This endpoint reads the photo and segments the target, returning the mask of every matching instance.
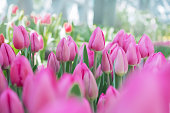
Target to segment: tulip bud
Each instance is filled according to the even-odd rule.
[[[4,43],[5,36],[4,38],[4,36],[1,32],[0,37],[0,45],[1,47],[2,43]]]
[[[67,42],[65,38],[62,38],[58,44],[57,47],[56,52],[56,56],[58,61],[65,61],[63,62],[69,61],[70,55],[70,50]]]
[[[91,36],[89,41],[88,48],[93,50],[96,51],[100,51],[104,49],[105,47],[105,40],[104,35],[102,31],[98,26],[93,32]]]
[[[32,32],[34,33],[31,33],[30,40],[31,38],[31,51],[34,52],[38,52],[40,48],[40,43],[38,39],[38,34],[36,32]]]
[[[96,99],[98,95],[98,89],[95,78],[94,77],[92,73],[88,68],[85,63],[79,63],[76,67],[73,73],[74,76],[80,76],[82,79],[84,83],[85,89],[85,94],[88,99]]]
[[[10,78],[13,85],[16,84],[18,87],[23,86],[24,83],[26,78],[27,78],[28,75],[33,75],[33,72],[29,62],[25,56],[17,56],[14,60],[11,66],[10,73]]]
[[[68,23],[64,23],[65,32],[68,33],[72,32],[72,25]]]
[[[55,73],[59,71],[60,67],[59,61],[57,60],[55,54],[52,52],[51,52],[48,57],[47,67],[52,69]]]
[[[80,48],[79,51],[78,55],[81,57],[81,62],[83,62],[83,54],[84,46],[86,45],[87,52],[88,56],[89,66],[90,68],[93,67],[94,61],[94,51],[90,50],[88,47],[88,43],[86,43],[84,42]]]
[[[28,48],[30,43],[29,37],[27,32],[25,28],[22,26],[18,26],[18,27],[14,25],[13,38],[13,43],[15,48],[18,49]]]
[[[124,51],[126,52],[130,43],[136,44],[135,37],[134,39],[133,35],[129,34],[131,35],[127,35],[124,37],[123,46]]]
[[[0,70],[0,96],[1,94],[8,86],[7,80],[6,79],[3,73],[1,67]]]
[[[112,62],[113,64],[114,62],[114,61],[117,55],[119,47],[117,43],[115,43],[112,47],[111,45],[110,51],[110,55]]]
[[[41,24],[50,24],[51,22],[51,15],[50,14],[46,14],[41,20]]]
[[[17,10],[18,10],[18,6],[14,5],[12,8],[12,14],[16,14]]]
[[[115,71],[117,75],[121,76],[125,74],[128,70],[128,64],[127,57],[124,51],[121,47],[119,47],[117,55],[115,61]]]
[[[101,68],[101,64],[100,64],[97,69],[96,72],[96,78],[97,78],[103,74],[101,73],[103,73]]]
[[[0,99],[0,113],[24,113],[24,110],[22,105],[16,93],[10,89],[9,88],[7,89],[1,94]]]
[[[141,56],[143,58],[147,57],[154,53],[154,47],[151,40],[148,36],[144,34],[139,41],[139,43],[138,43]]]
[[[113,43],[117,43],[119,46],[123,47],[124,36],[125,38],[127,35],[124,30],[120,30],[116,35],[113,41]]]
[[[43,39],[41,35],[39,35],[38,38],[40,44],[40,48],[38,49],[42,50],[44,47],[44,43]]]
[[[109,73],[113,70],[113,66],[110,55],[109,55],[107,51],[104,50],[102,54],[101,68],[103,72],[108,73]]]
[[[1,46],[1,50],[3,58],[3,68],[5,69],[9,67],[14,59],[15,59],[15,55],[16,56],[11,46],[5,43],[4,42]]]
[[[70,35],[69,37],[68,35],[67,43],[68,41],[68,46],[70,50],[70,56],[69,60],[72,61],[73,61],[75,57],[78,52],[78,48],[75,42]]]
[[[134,44],[135,43],[130,43],[129,47],[128,48],[126,53],[128,61],[128,64],[131,65],[136,65],[140,63],[141,59],[141,57],[138,45]]]

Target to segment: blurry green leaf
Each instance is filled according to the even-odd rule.
[[[16,55],[19,51],[19,50],[15,48],[13,44],[11,46],[13,49]]]
[[[78,62],[78,54],[76,54],[76,55],[73,62],[71,73],[73,73],[74,70]]]
[[[70,62],[68,62],[70,61],[66,62],[66,72],[69,73],[69,68],[70,64],[69,66]]]
[[[83,56],[83,62],[89,67],[88,55],[86,47],[86,45],[84,45]]]
[[[60,69],[57,75],[58,78],[60,78],[62,74],[62,66],[60,64]]]
[[[75,96],[82,97],[81,91],[79,85],[77,84],[73,84],[73,85],[70,91],[69,95],[71,96]]]
[[[37,69],[38,65],[36,64],[33,68],[33,71],[34,73]]]

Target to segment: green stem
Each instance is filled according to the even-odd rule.
[[[108,88],[110,85],[110,75],[111,74],[107,73],[107,78]]]
[[[115,77],[115,85],[116,89],[120,88],[120,87],[122,84],[123,77],[116,74]]]
[[[94,77],[96,77],[96,73],[97,63],[97,53],[98,52],[94,51],[94,67],[93,71]]]
[[[65,62],[62,62],[62,68],[64,74],[65,72]]]
[[[72,61],[69,61],[69,72],[71,72],[72,68]]]
[[[35,54],[33,51],[32,56],[32,65],[34,68],[34,62],[35,58],[34,60]]]
[[[93,113],[94,113],[94,105],[93,100],[91,100],[89,101],[91,106],[92,112]]]
[[[10,82],[10,73],[9,69],[6,69],[7,78],[8,86]]]

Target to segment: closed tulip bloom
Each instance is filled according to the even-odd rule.
[[[117,43],[119,46],[123,47],[124,37],[128,36],[127,35],[123,29],[119,31],[116,35],[113,41],[113,43]]]
[[[111,58],[107,51],[103,51],[102,56],[101,64],[101,68],[103,72],[108,73],[112,71],[113,69],[113,64],[111,60]]]
[[[69,37],[68,35],[67,43],[68,41],[68,46],[70,50],[70,56],[69,60],[72,61],[73,61],[75,57],[78,52],[78,48],[75,42],[70,35]]]
[[[134,44],[135,43],[130,43],[129,47],[128,48],[126,53],[128,61],[128,64],[131,65],[136,65],[140,63],[141,59],[141,57],[138,45]]]
[[[130,43],[136,44],[136,43],[135,39],[133,35],[129,34],[130,35],[127,35],[124,37],[123,46],[124,51],[126,52]]]
[[[66,22],[67,23],[64,23],[65,32],[68,33],[72,32],[72,25]]]
[[[60,61],[64,62],[69,61],[70,55],[70,50],[68,44],[68,43],[65,38],[62,38],[58,44],[57,46],[56,53],[57,60]]]
[[[17,56],[14,60],[11,66],[10,73],[10,78],[13,85],[15,84],[19,87],[22,87],[24,83],[26,78],[28,77],[26,76],[33,75],[33,73],[32,69],[28,60],[25,56]]]
[[[93,50],[96,51],[102,51],[105,47],[105,40],[103,32],[98,26],[93,32],[91,36],[89,41],[88,48]]]
[[[116,43],[112,45],[110,49],[110,55],[112,63],[114,63],[116,57],[119,49],[119,45]]]
[[[2,43],[4,43],[5,38],[3,34],[1,32],[0,37],[0,45],[1,47]]]
[[[41,24],[50,24],[51,22],[51,15],[50,14],[46,14],[41,20]]]
[[[121,76],[125,74],[126,72],[127,74],[128,68],[128,64],[127,57],[124,51],[121,47],[119,47],[117,55],[115,61],[115,71],[117,75]]]
[[[97,69],[96,72],[96,78],[100,77],[102,74],[103,73],[101,68],[101,64],[100,64]]]
[[[85,44],[86,46],[88,56],[89,66],[91,68],[92,68],[94,63],[94,51],[90,50],[88,47],[88,43],[86,43],[84,42],[80,48],[78,54],[81,58],[81,62],[83,62],[83,52]]]
[[[23,26],[18,26],[18,27],[14,25],[13,38],[13,43],[15,48],[18,49],[28,48],[30,43],[29,36],[26,30]]]
[[[154,53],[154,45],[153,45],[151,40],[148,36],[144,34],[139,41],[138,46],[139,44],[139,49],[140,51],[142,59],[143,58],[147,57]]]
[[[8,86],[7,80],[6,79],[3,73],[1,67],[0,70],[0,96],[1,94]]]
[[[59,61],[57,60],[55,54],[52,52],[51,52],[48,57],[47,67],[52,69],[55,73],[59,71],[60,67]]]
[[[0,99],[0,113],[24,113],[24,110],[22,105],[16,93],[10,89],[8,88],[1,94]]]
[[[36,32],[32,32],[30,37],[31,41],[31,51],[34,52],[38,52],[40,48],[40,43],[38,38],[38,34]]]
[[[98,89],[95,78],[94,77],[92,73],[88,68],[85,63],[79,63],[76,67],[73,73],[74,76],[80,76],[82,79],[84,83],[85,89],[85,94],[88,99],[96,99],[98,95]]]
[[[14,5],[12,8],[12,14],[16,14],[17,10],[18,10],[18,6]]]
[[[40,44],[40,48],[38,49],[42,50],[44,47],[44,43],[43,38],[40,34],[38,37],[38,39]]]
[[[5,69],[9,67],[15,58],[16,55],[15,54],[11,46],[5,43],[4,42],[1,46],[1,50],[3,58],[3,66],[1,66]]]

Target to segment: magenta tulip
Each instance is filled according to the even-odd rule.
[[[34,53],[39,51],[40,49],[40,43],[38,37],[39,36],[36,32],[32,32],[30,36],[31,42],[31,51],[34,52]]]
[[[100,64],[97,69],[96,72],[96,78],[97,78],[103,74],[101,73],[103,73],[101,68],[101,64]]]
[[[124,36],[125,38],[127,35],[124,30],[120,30],[116,35],[113,41],[113,43],[117,43],[119,46],[123,47],[124,40]]]
[[[11,46],[5,43],[4,42],[1,46],[1,50],[3,58],[3,66],[1,67],[5,68],[5,69],[9,67],[15,58],[16,55],[15,54]]]
[[[1,94],[8,86],[7,80],[6,79],[3,73],[1,67],[0,70],[0,96]]]
[[[141,59],[141,57],[138,45],[137,45],[134,43],[130,43],[129,47],[128,48],[126,53],[128,61],[128,64],[131,65],[136,65],[140,63]]]
[[[124,37],[123,46],[124,51],[126,52],[130,44],[131,43],[136,44],[135,37],[134,39],[133,35],[129,34],[130,35],[127,35]]]
[[[79,63],[76,67],[73,73],[74,76],[78,76],[81,77],[84,83],[85,89],[85,94],[88,99],[96,99],[98,95],[98,89],[95,78],[94,77],[92,73],[88,68],[85,63]]]
[[[116,43],[114,44],[110,47],[110,55],[112,62],[113,64],[118,53],[119,45]]]
[[[3,56],[0,48],[0,67],[3,66]]]
[[[33,73],[32,69],[28,60],[25,56],[17,56],[14,60],[11,66],[10,73],[10,78],[13,85],[15,84],[19,87],[22,87],[24,83],[26,78],[27,78],[28,75],[33,75]]]
[[[88,56],[89,66],[91,68],[92,68],[94,63],[94,51],[90,50],[88,47],[88,43],[86,43],[84,42],[80,48],[79,51],[78,55],[81,57],[81,62],[83,62],[83,52],[85,44],[86,46]]]
[[[68,44],[68,43],[65,38],[62,38],[58,44],[57,46],[56,53],[57,60],[60,61],[64,62],[69,61],[70,55],[70,50]]]
[[[15,26],[14,25],[13,38],[13,43],[15,48],[18,49],[28,48],[30,43],[28,32],[26,30],[23,26],[17,26],[19,27]]]
[[[0,99],[0,113],[24,113],[24,110],[22,104],[19,99],[16,93],[15,92],[8,88],[1,94]]]
[[[70,35],[69,37],[68,35],[67,43],[68,41],[68,46],[70,50],[70,56],[69,60],[72,61],[73,61],[75,57],[78,52],[78,48],[75,42]]]
[[[59,62],[56,58],[55,54],[52,52],[51,52],[48,57],[47,67],[52,69],[55,73],[59,71],[60,67],[60,63]]]
[[[38,39],[40,44],[40,48],[38,49],[42,50],[44,47],[44,43],[43,38],[40,34],[38,37]]]
[[[103,72],[108,73],[110,73],[113,69],[113,64],[111,60],[111,58],[107,51],[104,50],[102,54],[101,68]]]
[[[127,57],[124,51],[121,47],[119,47],[117,55],[115,61],[115,71],[117,75],[121,76],[125,74],[126,72],[127,74],[128,68],[128,64]]]
[[[139,48],[141,55],[141,57],[144,58],[149,56],[154,53],[154,47],[151,40],[148,36],[144,34],[139,41],[138,46],[139,44]]]
[[[91,36],[89,41],[88,48],[93,50],[96,51],[102,51],[105,47],[105,40],[103,32],[98,26],[93,32]]]

